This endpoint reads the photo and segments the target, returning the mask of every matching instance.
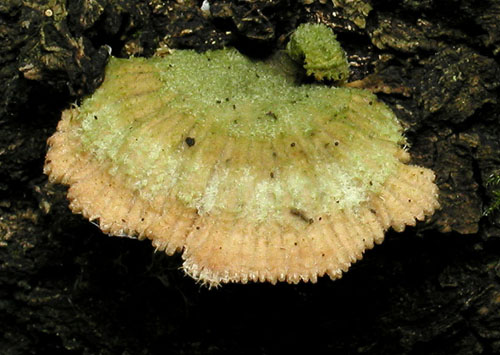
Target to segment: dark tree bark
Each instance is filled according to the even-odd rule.
[[[83,0],[5,0],[0,3],[0,344],[2,354],[150,354],[275,353],[299,349],[311,353],[440,354],[487,354],[500,353],[500,211],[491,210],[500,189],[489,177],[500,175],[500,4],[497,0],[301,1],[284,0],[210,1],[210,13],[201,11],[201,1]],[[151,56],[157,48],[191,48],[201,51],[232,45],[252,57],[264,57],[285,46],[290,31],[304,21],[321,21],[334,28],[352,63],[351,81],[357,80],[391,106],[405,126],[414,162],[436,171],[442,208],[432,218],[400,234],[388,232],[385,243],[368,252],[339,282],[323,278],[316,284],[269,284],[229,285],[212,291],[198,285],[179,271],[180,259],[153,252],[150,242],[104,236],[96,227],[68,210],[64,187],[51,185],[42,173],[47,138],[53,133],[62,109],[94,91],[101,82],[110,47],[114,56]]]

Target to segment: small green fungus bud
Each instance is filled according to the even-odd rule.
[[[345,82],[349,74],[349,68],[345,53],[336,39],[336,36],[330,28],[323,24],[315,24],[307,23],[299,26],[291,36],[287,46],[287,51],[291,58],[298,62],[303,63],[308,75],[313,75],[317,81],[325,79],[337,81],[341,83]]]

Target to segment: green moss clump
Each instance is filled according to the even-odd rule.
[[[332,30],[323,24],[315,24],[307,23],[299,26],[296,31],[292,34],[289,42],[287,46],[287,51],[291,58],[298,62],[303,62],[308,75],[313,75],[317,80],[321,80],[325,79],[337,81],[341,83],[345,82],[349,74],[349,69],[346,55]]]
[[[366,20],[369,14],[373,9],[369,1],[365,0],[333,0],[333,5],[336,7],[341,8],[344,14],[344,18],[346,18],[353,22],[355,25],[362,29],[366,28]]]
[[[497,187],[492,192],[493,199],[490,205],[484,212],[484,216],[487,216],[492,214],[496,211],[500,210],[500,175],[492,174],[489,178],[486,183],[486,186],[493,186]]]

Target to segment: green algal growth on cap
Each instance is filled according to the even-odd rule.
[[[76,133],[82,147],[102,163],[112,163],[112,174],[125,174],[130,182],[146,200],[160,193],[172,193],[188,207],[212,214],[229,209],[257,220],[278,219],[285,200],[302,210],[326,214],[334,204],[342,208],[352,209],[365,199],[369,192],[377,191],[388,176],[395,171],[397,164],[394,154],[405,141],[399,124],[392,112],[367,91],[316,86],[296,86],[278,67],[250,60],[232,48],[200,54],[193,51],[177,51],[163,59],[112,59],[107,69],[106,77],[119,79],[106,82],[96,94],[82,103],[78,117],[80,128]],[[215,190],[223,185],[226,193],[241,196],[249,184],[253,185],[255,193],[245,198],[244,204],[234,201],[229,202],[224,193],[207,194],[207,178]],[[229,143],[235,156],[214,172],[212,165]],[[127,73],[139,68],[149,75],[135,84]],[[273,172],[279,179],[255,178]],[[312,182],[316,176],[324,177],[317,184]],[[194,140],[195,144],[185,145],[188,137]],[[367,169],[371,163],[382,168]],[[141,88],[147,82],[151,89]],[[366,149],[374,153],[366,157]],[[359,181],[371,181],[369,186]]]
[[[317,24],[307,23],[299,26],[291,36],[287,48],[288,53],[296,62],[303,63],[308,75],[312,75],[318,80],[326,79],[341,82],[345,82],[349,74],[349,68],[345,53],[336,39],[336,36],[330,28],[323,24]]]

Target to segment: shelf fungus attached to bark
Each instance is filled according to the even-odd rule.
[[[79,106],[64,111],[56,133],[50,138],[45,170],[51,181],[69,185],[68,197],[73,211],[98,222],[104,233],[149,238],[157,249],[172,253],[182,251],[184,270],[195,279],[211,285],[229,282],[267,281],[314,282],[324,274],[336,279],[369,248],[383,240],[385,231],[391,227],[399,232],[434,212],[438,205],[433,171],[408,164],[409,154],[402,148],[405,143],[401,127],[392,111],[368,91],[319,85],[297,85],[292,62],[285,54],[265,62],[251,60],[233,49],[222,49],[200,54],[190,50],[178,50],[163,58],[110,59],[103,85]]]

